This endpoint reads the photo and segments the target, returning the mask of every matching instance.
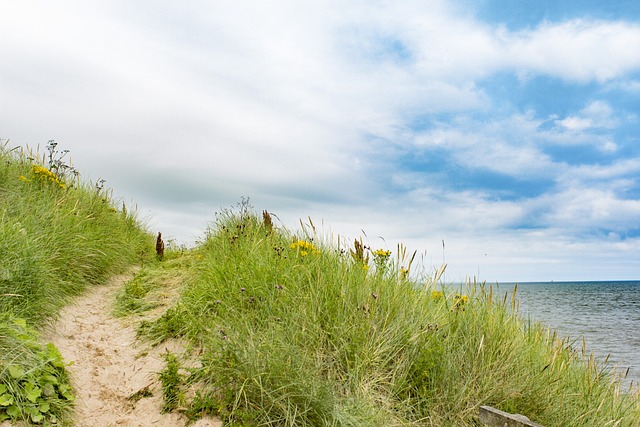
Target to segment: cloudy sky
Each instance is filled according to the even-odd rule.
[[[418,253],[426,271],[445,261],[448,265],[446,280],[457,281],[473,275],[490,282],[506,281],[640,279],[640,4],[635,0],[548,0],[258,1],[164,1],[0,0],[0,138],[15,146],[42,146],[52,139],[71,152],[73,162],[88,180],[105,179],[117,198],[136,204],[151,229],[184,244],[200,239],[215,213],[248,197],[257,212],[267,208],[291,231],[309,216],[326,236],[363,237],[372,247],[394,249],[399,241]]]

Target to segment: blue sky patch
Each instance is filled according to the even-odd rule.
[[[636,0],[616,0],[612,1],[592,0],[519,0],[515,1],[507,0],[490,0],[468,1],[464,0],[460,2],[475,12],[475,16],[482,21],[496,25],[505,25],[512,30],[534,27],[545,21],[557,22],[576,19],[623,20],[640,20],[640,6]]]

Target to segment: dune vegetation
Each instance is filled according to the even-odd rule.
[[[238,209],[221,212],[200,247],[142,271],[147,284],[154,283],[154,274],[179,274],[183,284],[179,300],[156,321],[141,323],[140,334],[155,341],[177,337],[190,342],[198,363],[168,354],[163,378],[167,410],[185,410],[192,418],[204,413],[215,413],[229,425],[328,426],[477,426],[479,405],[490,405],[509,412],[520,413],[545,426],[640,426],[640,407],[637,394],[623,392],[609,368],[574,350],[568,341],[537,324],[526,323],[517,316],[517,302],[494,294],[491,286],[472,282],[459,287],[445,286],[439,281],[442,268],[429,277],[417,278],[411,272],[412,256],[401,245],[394,256],[385,248],[370,248],[361,242],[324,242],[310,221],[297,233],[275,227],[267,211],[260,218],[244,203]],[[121,300],[135,300],[144,301],[145,293],[124,291]]]
[[[74,296],[81,293],[88,287],[103,283],[108,277],[141,262],[153,249],[153,238],[137,220],[134,212],[128,212],[124,205],[117,207],[102,182],[95,184],[83,182],[65,157],[68,152],[58,150],[55,142],[50,141],[44,154],[19,148],[9,149],[7,144],[0,145],[0,419],[24,420],[41,423],[62,422],[74,399],[65,369],[65,363],[54,346],[41,342],[38,331]]]
[[[22,151],[0,150],[0,296],[0,418],[62,425],[74,401],[63,361],[53,345],[42,342],[36,331],[73,296],[136,263],[142,267],[122,289],[114,303],[113,313],[133,319],[152,310],[162,309],[153,319],[139,321],[139,339],[157,342],[176,338],[185,344],[185,352],[166,354],[164,369],[159,373],[166,411],[181,411],[194,420],[205,414],[215,415],[231,426],[479,426],[478,407],[487,404],[508,412],[520,413],[545,426],[640,426],[640,397],[635,390],[622,390],[610,367],[601,365],[547,328],[520,319],[516,301],[494,293],[493,287],[484,283],[448,284],[441,282],[445,265],[424,276],[412,271],[413,254],[404,247],[374,249],[361,240],[335,241],[319,234],[310,220],[294,232],[275,224],[268,211],[257,215],[247,201],[219,213],[196,248],[168,248],[162,260],[151,255],[154,240],[130,211],[117,207],[102,187],[83,183],[63,161],[55,146],[48,145],[48,155],[38,162]],[[166,286],[179,294],[166,308]]]

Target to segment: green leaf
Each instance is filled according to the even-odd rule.
[[[73,401],[75,398],[70,387],[64,384],[63,384],[58,387],[59,394],[65,398],[70,401]]]
[[[65,366],[65,365],[64,361],[60,358],[50,359],[50,364],[56,368],[64,368]],[[70,364],[72,364],[71,362]]]
[[[26,384],[25,385],[25,394],[27,399],[33,403],[35,403],[38,398],[39,397],[40,397],[42,393],[42,389],[41,389],[32,383],[30,382]]]
[[[5,393],[5,394],[0,395],[0,406],[9,406],[13,404],[14,402],[13,396],[12,396],[9,394]]]
[[[44,419],[44,417],[37,408],[33,408],[31,407],[26,409],[26,412],[30,414],[31,419],[34,423],[38,423]]]
[[[50,404],[47,402],[43,402],[38,405],[38,408],[41,413],[45,413],[49,411],[50,409]]]
[[[39,383],[41,384],[45,383],[57,385],[58,383],[58,379],[56,376],[48,374],[41,375]]]
[[[9,365],[7,368],[11,377],[15,379],[17,379],[21,378],[24,374],[23,368],[17,365]]]
[[[44,396],[49,397],[56,397],[57,393],[53,384],[49,383],[45,383],[42,387],[43,393]]]
[[[12,405],[7,408],[6,412],[9,416],[13,418],[17,418],[21,413],[20,408],[16,405]]]
[[[53,343],[50,342],[45,345],[45,350],[48,357],[55,358],[61,358],[61,354],[57,348]]]
[[[4,384],[0,384],[0,394],[2,394],[6,393],[7,389],[6,385]]]
[[[49,363],[53,366],[57,368],[64,368],[65,364],[63,359],[59,351],[52,342],[45,345],[46,358],[49,359]]]

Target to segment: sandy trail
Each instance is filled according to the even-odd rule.
[[[135,325],[112,315],[112,309],[117,291],[132,275],[113,277],[107,284],[90,289],[62,311],[60,317],[45,335],[46,340],[54,343],[67,362],[74,362],[68,367],[76,393],[76,412],[74,420],[76,426],[125,427],[165,427],[184,426],[188,420],[183,416],[175,413],[163,414],[161,385],[156,374],[164,368],[163,352],[181,352],[176,344],[163,344],[154,348],[136,339]],[[211,426],[219,427],[223,425],[219,420],[205,418],[191,425],[200,427]],[[143,398],[136,402],[128,398],[146,387],[152,392],[152,396]]]

